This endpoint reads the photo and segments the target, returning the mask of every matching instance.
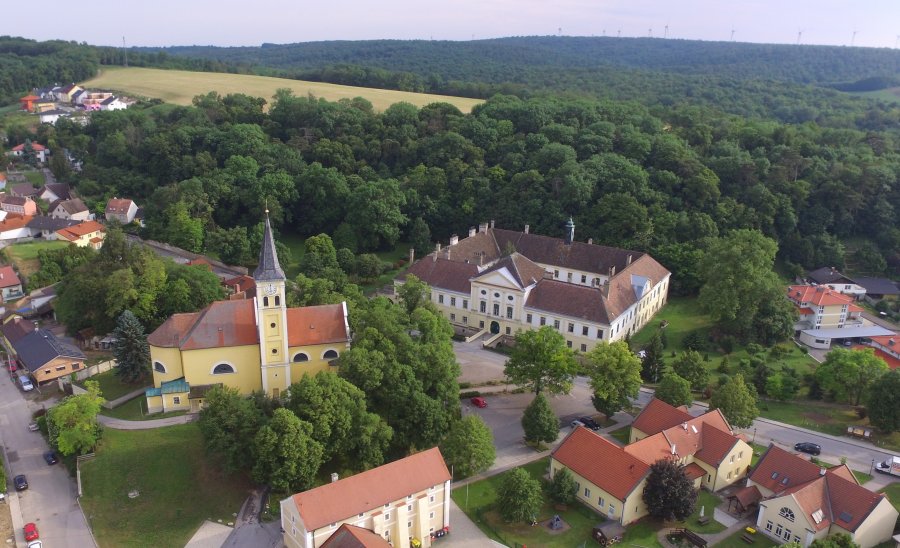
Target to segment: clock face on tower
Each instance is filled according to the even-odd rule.
[[[264,290],[265,294],[270,295],[274,295],[277,291],[277,287],[273,284],[269,284],[265,286]]]

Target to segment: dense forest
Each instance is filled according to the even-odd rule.
[[[811,124],[795,126],[715,114],[696,107],[671,107],[662,119],[640,104],[597,100],[494,97],[466,116],[447,103],[418,108],[401,102],[379,114],[363,99],[335,103],[281,92],[265,113],[263,100],[240,95],[196,97],[194,107],[159,106],[97,113],[86,127],[64,123],[43,127],[38,139],[66,148],[85,165],[80,173],[57,173],[76,182],[77,191],[99,210],[110,196],[131,196],[147,208],[147,235],[197,251],[206,249],[234,261],[253,261],[246,253],[234,255],[234,244],[256,239],[266,199],[279,228],[300,235],[333,234],[336,247],[362,251],[388,248],[407,237],[423,250],[488,218],[511,229],[530,224],[535,233],[558,234],[569,215],[575,217],[578,239],[651,252],[674,273],[678,292],[697,292],[696,264],[711,241],[732,228],[756,228],[779,243],[781,259],[791,268],[843,265],[849,258],[856,270],[880,274],[896,266],[900,241],[897,212],[900,208],[898,142],[885,133],[827,129]],[[840,240],[856,241],[851,256]]]

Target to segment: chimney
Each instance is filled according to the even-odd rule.
[[[451,246],[456,245],[458,242],[458,235],[454,234],[450,237],[449,244]]]
[[[479,261],[479,266],[482,266],[485,253],[483,251],[478,253]]]
[[[626,265],[630,265],[632,263],[632,259],[633,257],[630,253],[627,257],[626,261]]]
[[[611,266],[609,269],[609,279],[612,279],[615,275],[616,268],[615,266]]]
[[[671,453],[672,455],[676,455],[677,454],[676,449],[676,445],[677,444],[673,443],[671,445]]]
[[[409,263],[410,265],[414,263],[415,257],[415,250],[414,248],[410,248],[409,251]]]
[[[592,238],[588,238],[587,243],[588,245],[592,245],[593,244],[593,240]]]
[[[330,477],[331,479],[331,483],[337,482],[339,480],[339,476],[338,473],[331,473]]]
[[[470,227],[468,233],[469,237],[473,237],[476,233],[476,228],[474,227]]]
[[[571,245],[574,240],[574,232],[575,226],[572,218],[570,217],[565,226],[566,228],[566,235],[564,241],[566,245]]]
[[[609,295],[610,284],[609,280],[606,280],[603,284],[601,289],[603,296],[608,297]]]
[[[222,327],[218,327],[218,342],[220,347],[224,347],[224,334],[223,329]]]
[[[682,427],[686,432],[688,427],[687,422],[683,422],[682,425]]]
[[[492,219],[490,222],[490,228],[493,229],[494,229],[495,223],[496,222]]]
[[[821,475],[819,476],[825,476],[826,474],[826,468],[820,468],[819,474]]]
[[[487,231],[488,225],[487,223],[480,223],[479,226],[478,231],[479,233],[483,233]]]
[[[527,223],[524,227],[524,234],[529,234],[530,227]]]

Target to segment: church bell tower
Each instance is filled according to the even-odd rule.
[[[256,286],[256,315],[261,363],[262,388],[267,395],[277,397],[291,384],[288,351],[288,340],[286,310],[286,277],[279,263],[267,209],[266,214],[263,240],[260,252],[258,266],[253,274]]]

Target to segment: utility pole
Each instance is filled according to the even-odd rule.
[[[123,46],[124,62],[124,66],[128,68],[127,50],[126,45],[125,38],[123,35],[122,40]]]
[[[731,31],[730,41],[733,42],[734,42],[735,29],[733,27]]]
[[[851,43],[851,47],[853,47],[855,43],[855,36],[856,36],[858,31],[854,30],[852,34]]]

